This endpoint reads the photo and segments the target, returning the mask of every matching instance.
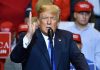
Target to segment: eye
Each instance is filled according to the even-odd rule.
[[[55,17],[51,17],[51,19],[56,20],[58,19]]]
[[[47,19],[49,17],[40,17],[40,19]]]

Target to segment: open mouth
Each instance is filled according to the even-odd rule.
[[[50,26],[45,27],[48,29],[49,29],[52,27]]]

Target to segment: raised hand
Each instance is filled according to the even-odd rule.
[[[37,27],[37,25],[38,23],[36,18],[33,18],[32,20],[32,12],[30,12],[29,15],[29,19],[27,23],[28,27],[28,30],[26,36],[29,38],[31,38],[35,32]]]

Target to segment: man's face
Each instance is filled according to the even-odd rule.
[[[75,21],[78,25],[82,26],[86,26],[88,24],[91,14],[90,12],[75,12],[74,15]]]
[[[49,12],[50,11],[47,11],[45,12],[40,13],[39,20],[39,27],[42,32],[43,32],[46,36],[49,28],[50,27],[53,29],[54,33],[56,29],[58,24],[58,17],[59,19],[58,14]]]

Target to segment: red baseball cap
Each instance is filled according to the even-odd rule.
[[[74,11],[77,12],[84,12],[82,11],[86,12],[84,11],[88,12],[91,12],[93,8],[93,5],[87,1],[83,1],[76,3],[74,7]]]
[[[79,43],[81,43],[81,38],[79,34],[73,34],[73,40]]]
[[[20,38],[19,37],[19,33],[23,32],[27,32],[28,28],[28,25],[25,23],[20,23],[18,26],[18,28],[16,34],[16,39]]]
[[[23,32],[27,32],[28,28],[28,25],[25,23],[21,23],[20,25],[19,23],[18,29],[18,33]]]
[[[14,27],[13,23],[9,21],[5,21],[1,23],[0,26],[0,31],[3,32],[13,32],[14,31],[13,27]]]

